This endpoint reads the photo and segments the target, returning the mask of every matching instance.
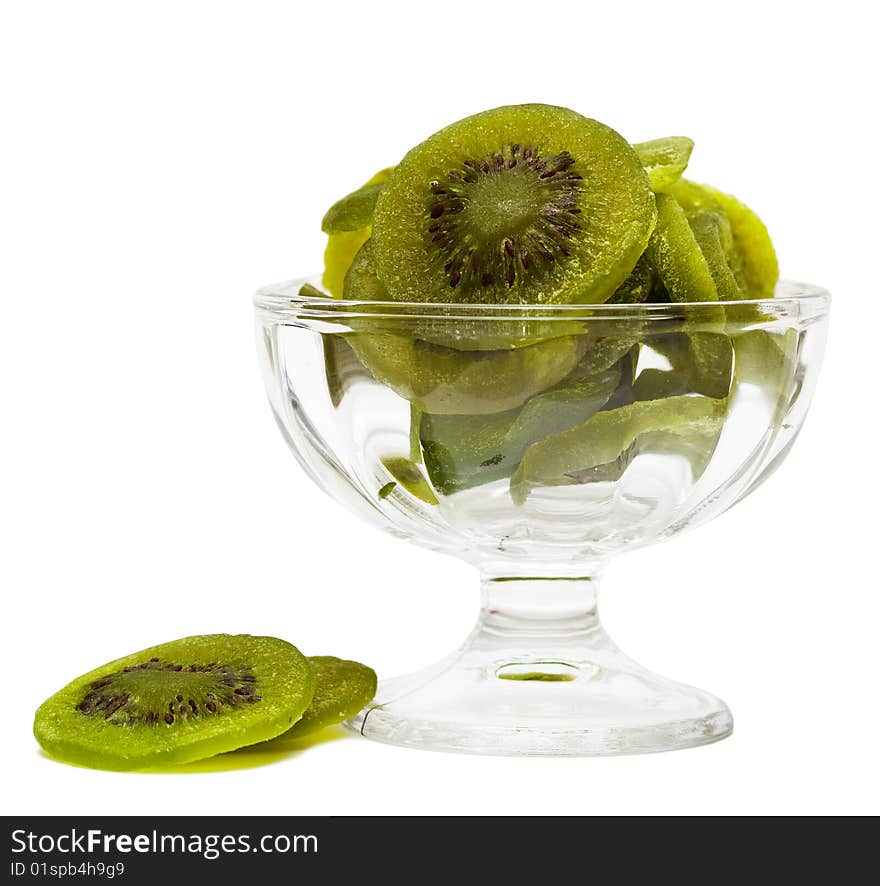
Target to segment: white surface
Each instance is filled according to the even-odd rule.
[[[877,415],[877,54],[864,3],[475,4],[159,2],[39,2],[3,4],[0,20],[2,139],[0,376],[3,380],[2,491],[2,813],[878,813]],[[265,402],[252,342],[250,294],[257,285],[312,271],[321,264],[320,217],[328,204],[446,122],[497,104],[535,100],[567,105],[609,123],[634,140],[682,132],[697,140],[690,174],[741,195],[763,215],[774,235],[785,275],[824,284],[836,295],[829,351],[812,412],[788,462],[758,493],[712,524],[662,546],[626,556],[608,571],[602,608],[608,628],[624,649],[649,667],[719,693],[735,711],[736,735],[717,746],[656,756],[606,759],[480,758],[402,750],[352,738],[327,742],[262,768],[189,775],[121,775],[65,767],[42,757],[29,732],[35,706],[73,676],[115,656],[177,636],[222,630],[277,633],[309,652],[362,658],[386,676],[424,665],[451,649],[468,629],[476,608],[476,578],[463,564],[405,545],[362,524],[313,487],[284,446]]]

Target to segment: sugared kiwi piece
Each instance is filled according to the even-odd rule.
[[[328,234],[358,231],[371,225],[376,202],[385,182],[393,170],[393,166],[379,172],[360,188],[337,201],[327,212],[322,221],[322,230]]]
[[[370,237],[373,212],[378,194],[394,168],[388,168],[377,173],[358,190],[334,204],[325,216],[322,227],[329,235],[324,257],[325,268],[322,283],[334,297],[341,298],[343,294],[343,284],[346,273],[359,249]]]
[[[599,373],[575,371],[557,386],[533,397],[520,409],[488,416],[436,415],[424,414],[421,420],[420,433],[426,468],[435,487],[445,495],[510,476],[527,448],[536,442],[584,421],[603,407],[615,391],[621,380],[621,368],[616,364]]]
[[[655,281],[655,275],[647,254],[643,254],[628,277],[608,300],[608,304],[639,304],[650,301]]]
[[[582,336],[564,336],[509,351],[461,351],[402,335],[379,333],[354,333],[347,339],[362,363],[377,381],[390,387],[421,411],[439,414],[490,414],[515,408],[537,393],[553,386],[572,371],[582,355],[586,342]]]
[[[741,262],[746,298],[772,298],[779,275],[778,262],[772,242],[766,227],[756,213],[736,198],[707,185],[681,179],[670,188],[670,192],[690,217],[706,210],[724,213],[729,222],[734,244]]]
[[[438,501],[434,492],[424,475],[420,466],[413,459],[398,456],[384,458],[381,463],[394,479],[394,486],[399,485],[414,497],[430,505],[436,505]],[[393,490],[393,486],[388,491],[385,497]],[[389,484],[384,484],[383,489]]]
[[[718,301],[718,290],[712,269],[701,249],[685,211],[671,195],[657,194],[658,221],[646,253],[672,302]],[[716,324],[699,323],[688,337],[690,356],[689,372],[686,379],[687,389],[715,398],[728,396],[733,369],[733,350],[730,341],[723,333],[723,311],[719,306]]]
[[[358,662],[345,660],[330,656],[312,656],[308,660],[313,669],[316,679],[313,700],[301,718],[283,735],[284,739],[302,737],[325,727],[340,723],[356,714],[374,698],[377,685],[377,674],[370,668]]]
[[[391,298],[399,301],[525,304],[604,303],[628,276],[648,242],[656,214],[648,178],[631,146],[611,128],[564,108],[536,104],[501,107],[453,123],[410,151],[391,175],[377,201],[373,229],[376,269]]]
[[[586,326],[582,321],[564,320],[531,320],[526,317],[504,319],[472,317],[457,317],[453,323],[441,315],[437,317],[412,317],[402,321],[396,318],[386,324],[390,331],[398,331],[429,342],[463,351],[486,350],[502,350],[528,346],[544,340],[583,332]],[[376,270],[372,237],[365,242],[356,255],[345,277],[342,296],[348,300],[386,302],[390,297]],[[380,321],[362,321],[358,318],[352,321],[353,326],[375,331],[381,328]],[[370,314],[371,306],[365,303],[360,310]],[[383,313],[381,305],[376,308],[378,314]]]
[[[689,224],[702,254],[708,265],[715,284],[718,297],[724,302],[748,297],[747,291],[742,287],[737,279],[737,272],[740,267],[739,257],[733,243],[731,226],[726,216],[719,211],[702,210],[689,217]]]
[[[309,661],[292,645],[274,637],[216,634],[179,639],[117,659],[78,678],[43,703],[35,715],[34,735],[45,750],[58,760],[103,769],[126,770],[193,761],[276,737],[287,730],[303,713],[312,699],[316,679]]]
[[[687,166],[695,143],[689,138],[681,136],[671,136],[645,142],[632,144],[647,174],[652,188],[655,192],[667,192],[681,177]]]
[[[695,432],[699,435],[708,435],[720,430],[726,407],[726,401],[699,396],[688,395],[655,400],[641,401],[616,409],[598,412],[584,423],[534,444],[527,450],[511,480],[511,495],[516,503],[523,504],[534,486],[579,481],[578,474],[600,465],[611,464],[623,454],[644,434],[660,431],[687,436]]]
[[[766,226],[754,211],[734,197],[708,186],[704,186],[716,200],[729,221],[734,241],[742,262],[742,270],[749,298],[772,298],[779,275],[778,259]]]
[[[709,266],[699,247],[689,223],[686,212],[673,197],[666,194],[658,194],[656,198],[658,218],[647,249],[647,257],[664,286],[671,300],[677,302],[715,301],[718,297],[714,280]]]

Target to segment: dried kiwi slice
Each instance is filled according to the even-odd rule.
[[[415,338],[463,351],[486,350],[502,350],[528,346],[544,340],[583,332],[586,327],[582,321],[558,320],[548,321],[523,318],[493,319],[457,317],[453,323],[441,316],[436,318],[426,317],[413,317],[384,323],[390,332],[405,332]],[[380,280],[375,267],[373,243],[372,238],[365,242],[356,255],[345,277],[343,295],[347,300],[384,302],[390,300],[387,290]],[[362,326],[365,330],[381,331],[381,321],[364,321],[352,320],[352,326]],[[369,314],[371,305],[363,305],[361,309]],[[382,313],[382,308],[378,305],[376,313]]]
[[[630,273],[645,248],[655,220],[655,207],[648,179],[632,147],[612,129],[569,110],[546,105],[521,105],[498,108],[453,123],[410,151],[390,177],[376,204],[373,236],[377,271],[392,300],[408,301],[487,303],[603,303],[610,297]]]
[[[316,680],[313,700],[301,718],[284,734],[284,738],[299,738],[326,727],[340,723],[356,714],[374,698],[377,685],[377,676],[373,670],[362,664],[329,656],[315,656],[308,659],[313,669]]]
[[[734,197],[704,185],[706,189],[716,200],[729,221],[734,241],[742,262],[742,273],[745,279],[746,290],[750,298],[772,298],[779,275],[778,260],[767,228],[758,216],[747,206]]]
[[[125,770],[188,762],[273,738],[288,729],[302,715],[312,698],[316,680],[308,660],[290,643],[271,637],[219,634],[190,637],[155,646],[114,661],[81,676],[44,702],[35,714],[34,735],[45,750],[59,760],[102,769]]]
[[[681,136],[671,136],[632,145],[648,176],[652,189],[656,192],[666,192],[680,179],[688,164],[695,143],[689,138]]]
[[[643,254],[630,274],[608,301],[609,304],[640,304],[651,300],[655,279],[654,271],[647,254]]]
[[[716,286],[709,266],[699,247],[684,210],[674,198],[665,194],[658,194],[656,198],[658,219],[647,249],[647,256],[672,301],[679,302],[714,301],[718,298]]]
[[[675,302],[718,301],[718,291],[712,268],[703,253],[685,212],[674,198],[665,194],[657,194],[658,221],[647,251],[647,255],[671,300]],[[685,383],[687,390],[717,398],[728,396],[733,370],[733,349],[727,336],[723,334],[723,313],[719,306],[716,324],[701,323],[688,337],[691,358]],[[723,255],[718,259],[724,263]]]
[[[436,415],[424,414],[421,419],[420,434],[426,469],[435,487],[445,495],[510,476],[525,451],[531,444],[582,422],[602,408],[616,391],[621,379],[621,368],[616,364],[598,373],[576,370],[556,387],[533,397],[520,409],[488,416]]]
[[[691,216],[689,222],[693,235],[708,266],[713,279],[718,297],[724,302],[748,297],[746,290],[741,287],[735,268],[739,269],[739,258],[735,251],[729,221],[721,212],[702,210]]]
[[[584,423],[533,445],[527,450],[511,480],[511,496],[517,504],[524,504],[535,485],[565,483],[565,478],[598,466],[612,463],[628,450],[642,434],[659,431],[687,435],[693,432],[709,434],[720,429],[726,408],[726,401],[699,396],[681,396],[641,402],[598,413]]]
[[[322,283],[334,297],[341,298],[343,294],[343,284],[345,275],[359,249],[370,237],[373,212],[379,189],[385,184],[394,167],[377,172],[362,188],[339,201],[327,212],[322,226],[329,235],[324,257],[325,268]]]
[[[400,335],[379,333],[357,333],[349,336],[348,341],[360,360],[376,380],[390,387],[421,411],[439,414],[490,414],[515,408],[537,393],[551,387],[572,372],[587,345],[583,336],[565,336],[509,351],[461,351]]]
[[[669,190],[689,216],[706,211],[722,212],[729,221],[734,244],[741,263],[743,281],[748,298],[772,298],[779,275],[778,262],[772,242],[766,227],[757,214],[736,198],[707,185],[681,179]]]
[[[383,497],[387,497],[396,485],[400,485],[413,496],[430,505],[436,505],[438,501],[434,492],[424,475],[419,465],[410,459],[397,456],[383,459],[382,464],[395,480],[392,486]],[[389,484],[385,484],[382,489],[386,488]]]
[[[371,225],[377,199],[393,169],[391,167],[379,172],[360,188],[337,201],[327,212],[322,221],[322,230],[328,234],[358,231]]]

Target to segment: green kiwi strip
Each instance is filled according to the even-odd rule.
[[[322,221],[322,230],[328,234],[357,231],[371,224],[377,200],[384,187],[384,181],[365,185],[335,203],[327,212]]]
[[[436,505],[438,501],[431,486],[425,478],[418,464],[411,460],[403,457],[390,457],[382,460],[382,464],[395,479],[396,483],[389,483],[382,487],[382,490],[389,486],[393,489],[397,483],[412,495],[427,504]],[[384,496],[380,493],[380,498],[384,498],[390,493],[391,489]]]
[[[506,411],[522,404],[530,397],[556,384],[568,375],[578,363],[586,344],[583,336],[567,336],[508,351],[460,351],[398,335],[360,333],[348,335],[348,341],[362,363],[378,381],[390,387],[421,411],[439,414],[489,414]]]
[[[599,372],[577,370],[557,387],[533,397],[520,409],[489,416],[449,416],[423,415],[420,432],[426,467],[434,485],[445,495],[510,476],[526,449],[535,442],[584,421],[604,406],[615,392],[621,380],[621,368],[617,363]]]
[[[681,136],[671,136],[632,145],[647,174],[652,188],[657,193],[667,191],[680,179],[688,164],[695,143],[689,138]]]
[[[681,396],[635,403],[617,409],[598,412],[584,423],[529,446],[511,480],[511,495],[515,503],[524,505],[533,486],[563,481],[567,475],[610,463],[619,457],[644,433],[660,431],[687,435],[691,432],[708,433],[721,428],[727,401],[698,396]]]

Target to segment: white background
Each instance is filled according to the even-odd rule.
[[[878,273],[877,54],[867,3],[467,3],[120,2],[22,0],[1,5],[2,189],[0,193],[2,438],[2,812],[7,813],[707,813],[878,813],[877,342]],[[29,731],[35,707],[72,677],[118,655],[189,633],[223,631],[280,634],[306,651],[363,659],[385,677],[424,665],[455,647],[476,615],[476,577],[467,566],[384,536],[327,499],[300,471],[269,415],[253,349],[250,296],[257,285],[314,271],[321,265],[320,217],[328,204],[447,122],[488,107],[527,100],[567,105],[612,125],[632,140],[685,133],[697,140],[690,175],[742,196],[762,214],[775,238],[784,275],[825,284],[836,297],[825,368],[806,427],[788,462],[761,491],[707,527],[615,562],[606,576],[603,613],[611,634],[650,668],[718,692],[733,708],[738,728],[733,738],[707,748],[645,757],[590,759],[483,758],[403,750],[345,736],[231,771],[117,775],[59,765],[41,754]]]

